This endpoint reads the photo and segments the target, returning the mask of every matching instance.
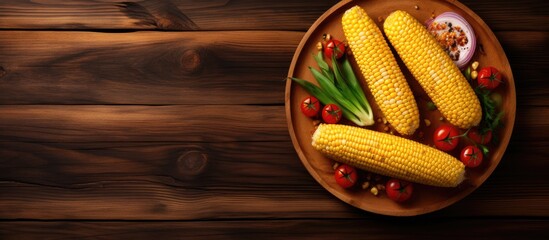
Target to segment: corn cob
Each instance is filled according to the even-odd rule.
[[[361,7],[355,6],[345,12],[342,19],[342,23],[345,36],[356,61],[375,100],[387,120],[399,134],[412,135],[419,126],[419,114],[417,105],[414,96],[391,51],[380,30],[375,23],[366,13]]]
[[[423,88],[445,118],[452,124],[461,128],[467,128],[478,125],[481,120],[482,114],[481,105],[472,88],[451,59],[438,44],[433,36],[428,32],[424,26],[413,17],[407,13],[399,10],[392,13],[386,18],[384,25],[384,30],[387,37],[407,67]]]
[[[452,156],[436,149],[408,139],[384,133],[347,125],[335,124],[320,124],[312,137],[312,146],[326,156],[335,160],[378,174],[418,183],[435,186],[446,187],[456,187],[464,180],[465,167],[461,162]]]

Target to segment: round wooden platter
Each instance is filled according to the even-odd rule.
[[[477,48],[474,60],[478,60],[481,66],[494,66],[502,72],[503,82],[495,91],[504,96],[500,111],[504,111],[503,126],[494,134],[499,137],[499,142],[489,144],[490,153],[479,167],[466,170],[466,180],[457,188],[441,188],[416,184],[412,198],[407,203],[397,203],[387,198],[383,191],[377,196],[359,187],[348,190],[339,187],[333,177],[333,161],[323,156],[311,147],[311,135],[314,130],[313,120],[304,116],[300,111],[299,105],[303,98],[309,95],[304,89],[291,81],[286,82],[285,105],[289,131],[295,148],[302,162],[311,175],[326,189],[341,200],[361,209],[379,214],[397,216],[410,216],[428,213],[444,208],[462,199],[481,185],[492,173],[500,161],[510,140],[514,123],[516,107],[515,87],[510,65],[502,48],[492,31],[475,13],[457,1],[447,0],[397,1],[371,0],[351,1],[347,0],[337,4],[321,16],[311,27],[300,42],[292,61],[288,76],[301,78],[316,83],[307,66],[318,68],[311,54],[317,54],[316,45],[321,40],[324,33],[329,33],[336,39],[345,40],[341,24],[343,12],[355,5],[361,5],[382,30],[383,21],[393,10],[405,10],[422,22],[447,11],[453,11],[464,17],[474,29],[477,39]],[[427,110],[428,97],[395,54],[396,58],[414,93],[420,111],[421,125],[414,135],[406,137],[432,146],[432,134],[439,125],[444,123],[439,112]],[[377,119],[383,117],[369,91],[363,84],[363,88],[374,111],[376,124],[367,128],[381,131],[390,124],[378,123]],[[362,77],[351,54],[350,59],[358,78],[363,81]],[[457,157],[463,144],[450,154]],[[432,121],[430,126],[425,126],[424,119]],[[351,124],[348,120],[345,124]]]

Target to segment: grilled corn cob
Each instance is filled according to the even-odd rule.
[[[398,132],[404,135],[412,135],[419,126],[419,114],[417,104],[410,88],[380,30],[375,23],[366,13],[361,7],[355,6],[345,12],[342,19],[344,33],[355,59],[376,102],[387,120],[394,128]]]
[[[320,124],[312,137],[312,146],[326,156],[333,159],[374,173],[409,181],[428,185],[444,187],[454,187],[460,184],[464,178],[465,167],[460,161],[448,154],[420,143],[397,136],[352,126],[336,124]]]
[[[433,36],[428,32],[424,26],[413,17],[407,13],[399,10],[392,13],[388,16],[384,23],[384,30],[387,37],[407,67],[435,104],[443,116],[452,124],[461,128],[467,128],[478,125],[481,120],[482,114],[481,105],[472,88],[456,66],[450,58],[438,44]]]

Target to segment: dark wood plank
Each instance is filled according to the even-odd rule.
[[[118,141],[139,142],[147,141],[152,142],[180,141],[193,142],[261,141],[274,141],[289,140],[283,106],[205,105],[143,106],[53,105],[2,105],[0,109],[0,141],[53,142],[114,142]],[[546,141],[545,137],[549,130],[549,125],[545,122],[549,117],[549,107],[525,107],[518,109],[515,128],[514,140],[531,142],[535,140]]]
[[[305,30],[326,10],[336,3],[336,0],[320,1],[311,0],[299,1],[275,1],[263,2],[244,0],[238,1],[216,0],[201,1],[181,0],[107,1],[89,1],[81,0],[68,2],[60,0],[44,2],[36,2],[20,0],[0,1],[0,28],[9,29],[136,29],[169,30],[259,30],[263,29],[276,30]]]
[[[270,104],[283,102],[285,79],[295,48],[303,34],[298,32],[183,32],[179,33],[145,32],[112,34],[104,33],[74,32],[33,32],[9,31],[0,33],[0,104],[28,104],[39,103],[72,104],[182,104]]]
[[[512,1],[487,1],[465,0],[460,1],[467,6],[483,19],[493,31],[499,31],[503,30],[508,31],[548,31],[549,29],[548,25],[549,21],[547,17],[546,10],[549,6],[548,2],[536,0]]]
[[[313,180],[297,160],[289,142],[275,143],[235,142],[212,144],[167,144],[159,146],[140,144],[134,147],[104,148],[89,150],[69,150],[37,144],[3,143],[1,156],[3,160],[1,188],[0,218],[27,218],[50,219],[60,218],[77,219],[81,218],[98,219],[182,219],[223,218],[296,215],[312,212],[319,206],[338,209],[347,207],[329,197]],[[324,196],[312,206],[309,200]],[[285,206],[289,202],[295,206]],[[307,185],[316,187],[308,189]],[[274,209],[280,209],[270,213]]]
[[[346,218],[371,217],[369,213],[348,206],[331,195],[312,179],[302,166],[288,142],[278,142],[252,143],[243,142],[215,144],[179,144],[152,146],[142,143],[135,147],[105,148],[82,150],[69,150],[44,144],[2,143],[0,156],[2,160],[0,188],[0,218],[53,219],[111,219],[134,220],[145,219],[154,220],[191,220],[213,218]],[[477,191],[456,204],[431,215],[441,216],[549,216],[549,186],[546,180],[544,146],[530,147],[519,145],[510,150],[492,177]],[[519,162],[512,160],[520,157],[525,159]],[[518,147],[524,151],[512,151]]]
[[[245,239],[341,239],[343,235],[347,239],[407,239],[412,236],[423,239],[546,239],[549,235],[547,231],[549,224],[548,219],[530,219],[526,218],[504,219],[459,219],[423,218],[419,219],[403,218],[378,218],[372,219],[348,220],[344,219],[338,220],[274,220],[252,221],[248,220],[238,221],[222,221],[152,222],[68,222],[64,221],[48,222],[3,222],[0,228],[0,234],[5,240],[18,239],[100,239]]]
[[[302,36],[300,32],[190,32],[174,33],[144,32],[111,34],[82,32],[33,32],[7,31],[0,35],[0,104],[283,104],[285,78],[295,49]],[[498,36],[509,58],[516,82],[519,105],[549,106],[549,99],[541,96],[549,95],[549,84],[542,69],[548,64],[546,57],[549,53],[546,47],[548,34],[544,32],[497,32]]]
[[[317,184],[301,165],[288,138],[282,106],[136,106],[15,106],[0,106],[0,218],[59,219],[156,219],[251,218],[269,217],[286,218],[341,218],[366,216],[369,214],[353,208],[336,199]],[[547,159],[546,147],[549,128],[545,119],[549,118],[549,109],[542,107],[521,108],[512,142],[501,164],[488,182],[472,195],[455,205],[436,214],[458,216],[549,216],[549,187],[546,179]]]
[[[173,187],[196,188],[214,188],[222,183],[227,186],[239,186],[246,185],[250,187],[273,184],[273,179],[279,179],[281,185],[296,184],[294,185],[312,184],[313,180],[302,166],[290,142],[282,141],[280,142],[237,142],[203,143],[198,142],[178,143],[115,142],[103,147],[100,143],[42,143],[0,142],[1,179],[25,183],[37,183],[50,186],[72,189],[85,188],[87,183],[107,181],[148,180],[155,182],[164,182]]]
[[[0,107],[0,141],[51,142],[116,142],[120,141],[131,142],[155,141],[216,142],[239,141],[289,141],[283,107],[278,106],[210,105],[193,106],[189,105],[169,106],[126,106],[68,105],[64,106],[58,105],[5,105]]]
[[[333,0],[323,1],[308,0],[304,1],[291,1],[287,0],[269,1],[233,1],[219,0],[197,1],[172,1],[156,0],[134,1],[69,1],[55,0],[44,2],[37,2],[21,0],[8,0],[0,2],[0,28],[7,29],[143,29],[170,30],[274,30],[296,30],[305,31],[323,13],[337,2]],[[473,10],[494,30],[533,30],[548,31],[546,11],[548,7],[547,2],[534,0],[516,1],[486,1],[465,0],[460,1]],[[411,1],[410,4],[418,4],[421,8],[421,2]],[[511,21],[508,16],[514,17]]]

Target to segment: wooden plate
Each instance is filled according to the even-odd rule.
[[[382,21],[393,11],[398,9],[407,11],[421,22],[428,20],[432,14],[438,15],[447,11],[452,11],[456,12],[465,18],[473,28],[477,37],[477,47],[475,59],[480,62],[480,66],[495,66],[502,74],[504,83],[495,90],[503,96],[502,108],[504,112],[503,125],[495,134],[500,138],[499,143],[489,145],[491,152],[479,167],[466,170],[466,181],[456,188],[443,188],[433,187],[416,184],[413,197],[407,202],[403,204],[396,203],[391,200],[383,193],[376,197],[368,191],[360,188],[345,190],[338,186],[333,177],[332,161],[313,149],[311,145],[311,133],[314,128],[313,120],[306,117],[300,112],[299,103],[309,94],[295,83],[287,81],[285,96],[285,104],[288,125],[293,144],[303,164],[313,177],[326,189],[341,200],[361,209],[380,214],[398,216],[409,216],[429,213],[446,207],[462,199],[481,185],[492,173],[502,158],[511,136],[515,117],[516,99],[514,81],[510,66],[506,56],[500,44],[491,30],[475,13],[457,1],[447,0],[397,1],[373,0],[351,1],[347,0],[339,3],[322,15],[312,26],[305,35],[298,47],[292,61],[289,71],[288,76],[301,78],[314,82],[314,78],[307,69],[308,66],[317,67],[312,56],[316,51],[316,43],[320,41],[324,33],[329,33],[337,39],[345,40],[340,20],[345,11],[355,5],[359,5],[365,9],[371,18],[375,20],[382,30]],[[426,102],[430,100],[395,54],[400,66],[408,81],[416,98],[421,116],[421,125],[414,135],[408,138],[430,145],[433,143],[431,137],[434,131],[442,122],[438,111],[429,111],[426,106]],[[373,108],[376,120],[382,116],[368,89],[362,85]],[[377,123],[367,128],[383,131],[384,123]],[[354,59],[350,58],[358,78],[363,80]],[[432,123],[429,127],[425,126],[423,119],[429,119]],[[464,146],[459,146],[451,155],[458,156],[458,151]],[[421,131],[425,137],[418,137]],[[479,50],[482,45],[483,52]],[[416,4],[420,9],[415,9]]]

